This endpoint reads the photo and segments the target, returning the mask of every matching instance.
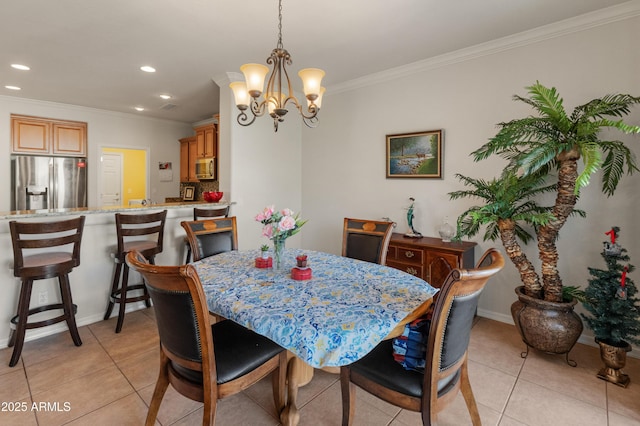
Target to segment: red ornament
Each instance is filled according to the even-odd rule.
[[[614,229],[613,228],[609,231],[604,233],[607,235],[610,235],[612,245],[613,244],[615,244],[616,237]]]
[[[625,286],[626,276],[628,270],[628,266],[624,266],[621,278],[621,284],[620,288],[617,289],[616,293],[616,297],[623,300],[627,299],[627,294]]]

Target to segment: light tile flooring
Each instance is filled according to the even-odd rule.
[[[80,328],[83,345],[75,348],[67,332],[25,343],[21,363],[12,369],[7,366],[11,349],[0,349],[0,425],[143,425],[155,382],[158,360],[158,341],[152,309],[127,313],[122,334],[114,334],[115,318]],[[576,369],[566,365],[563,357],[532,352],[526,360],[520,357],[523,346],[513,326],[481,318],[473,328],[469,354],[470,377],[484,425],[516,426],[525,425],[640,426],[640,359],[629,358],[625,371],[631,376],[632,384],[624,389],[597,379],[595,374],[601,365],[597,348],[577,344],[570,356],[578,362]],[[248,390],[218,402],[216,425],[279,425],[274,409],[268,380],[264,380]],[[341,420],[340,392],[338,376],[318,370],[311,383],[300,389],[298,401],[301,409],[301,425],[339,425]],[[400,410],[359,390],[355,421],[355,425],[376,425],[407,426],[421,424],[418,414]],[[202,404],[188,400],[169,388],[159,414],[158,425],[201,425]],[[440,425],[466,425],[470,422],[463,399],[459,395],[455,402],[439,415]]]

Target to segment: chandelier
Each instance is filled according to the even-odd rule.
[[[278,43],[265,62],[273,67],[267,83],[266,91],[263,91],[265,78],[270,69],[266,65],[252,63],[243,65],[240,68],[246,80],[233,82],[229,85],[233,92],[236,105],[240,112],[237,118],[238,123],[243,126],[249,126],[259,117],[267,112],[274,119],[274,131],[278,131],[278,123],[283,122],[287,111],[286,106],[291,102],[298,110],[304,123],[309,127],[315,127],[318,122],[317,115],[321,106],[322,96],[325,90],[321,85],[321,81],[325,74],[324,70],[313,68],[302,69],[298,73],[303,83],[303,89],[306,99],[304,105],[298,101],[293,92],[287,69],[292,62],[289,52],[283,48],[282,39],[282,0],[279,0],[278,31]],[[248,108],[253,117],[249,118],[246,112]],[[263,99],[259,98],[264,94]]]

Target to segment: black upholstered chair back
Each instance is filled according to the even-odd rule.
[[[197,325],[197,319],[192,298],[188,290],[168,290],[156,287],[147,279],[147,287],[153,303],[160,339],[167,350],[181,357],[192,361],[201,362],[201,348]]]
[[[388,247],[391,236],[392,226],[392,222],[384,222],[358,219],[344,218],[342,256],[385,265]]]
[[[496,249],[490,249],[481,258],[476,268],[469,270],[455,269],[450,272],[436,299],[430,329],[427,350],[427,356],[423,389],[442,389],[445,383],[458,380],[461,376],[457,373],[466,358],[469,341],[474,318],[480,295],[489,279],[504,267],[504,258]]]
[[[202,363],[202,336],[211,336],[206,299],[200,284],[193,279],[188,279],[185,275],[197,276],[192,266],[187,265],[177,266],[158,266],[150,264],[138,251],[132,251],[126,258],[127,264],[142,275],[149,293],[153,302],[158,331],[163,350],[177,357],[171,360],[192,370],[202,370],[202,368],[194,365],[185,365],[184,360]]]
[[[193,254],[193,260],[195,261],[224,252],[233,250],[237,250],[237,237],[236,216],[226,218],[219,218],[196,221],[184,221],[180,223],[185,230],[190,247]]]
[[[445,321],[444,338],[441,348],[440,359],[440,370],[444,370],[450,367],[463,357],[467,349],[469,343],[471,331],[479,297],[482,290],[477,290],[467,295],[455,296],[452,301],[449,309],[447,313],[440,321]]]

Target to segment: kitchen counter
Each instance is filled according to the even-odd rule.
[[[178,202],[162,203],[146,205],[141,204],[128,206],[106,206],[95,208],[52,209],[32,210],[25,210],[5,212],[0,212],[0,219],[9,219],[13,220],[18,219],[40,217],[67,216],[83,215],[106,213],[125,213],[135,211],[140,211],[154,209],[172,209],[191,208],[198,206],[215,208],[224,207],[235,204],[234,202],[224,202],[212,203],[201,201],[188,202],[182,201]]]
[[[0,213],[0,280],[3,284],[3,292],[0,301],[0,348],[6,347],[8,342],[10,318],[16,313],[18,296],[21,285],[19,279],[13,276],[13,257],[11,236],[8,222],[12,220],[29,221],[51,221],[68,219],[82,215],[86,216],[81,247],[81,263],[69,275],[73,301],[77,306],[76,323],[80,326],[102,321],[108,301],[115,264],[113,255],[117,241],[115,218],[115,212],[132,213],[167,209],[163,243],[163,252],[157,255],[155,259],[158,265],[176,265],[184,263],[186,254],[185,239],[185,232],[179,222],[193,220],[193,207],[215,207],[233,205],[233,202],[210,203],[204,202],[177,202],[160,204],[52,210],[35,210],[6,212]],[[37,300],[46,299],[52,304],[60,298],[55,278],[35,281],[30,306],[32,308],[42,304]],[[27,331],[26,341],[67,330],[65,322]],[[137,309],[146,307],[143,302],[127,305],[127,310]],[[141,281],[140,275],[131,271],[130,283],[137,283]]]

